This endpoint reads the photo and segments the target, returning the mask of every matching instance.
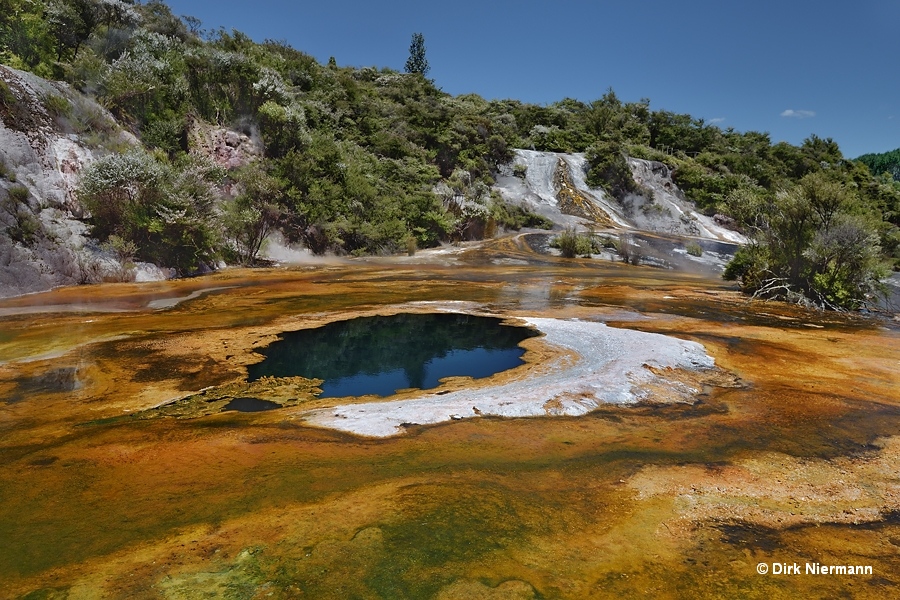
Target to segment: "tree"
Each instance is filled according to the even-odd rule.
[[[421,33],[414,33],[410,45],[410,55],[405,64],[405,71],[408,73],[426,75],[430,69],[425,54],[426,50],[425,46],[424,37]]]
[[[812,173],[788,189],[778,192],[770,204],[760,207],[750,244],[738,251],[724,273],[725,279],[740,280],[743,289],[757,296],[786,299],[832,309],[855,309],[870,303],[882,290],[879,281],[888,274],[881,259],[877,223],[870,218],[853,211],[858,200],[851,189],[828,180],[820,173]]]
[[[237,173],[236,177],[241,189],[238,195],[226,205],[224,219],[225,231],[230,240],[233,252],[240,263],[246,265],[253,265],[265,240],[283,214],[278,202],[281,192],[280,181],[268,174],[259,163],[252,163]]]
[[[96,25],[96,21],[88,3],[82,2],[67,2],[58,1],[48,3],[45,15],[52,34],[56,40],[57,55],[56,62],[61,62],[67,50],[74,50],[73,59],[77,57],[78,50],[83,42],[89,37]]]

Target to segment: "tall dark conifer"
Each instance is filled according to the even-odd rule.
[[[424,36],[420,33],[414,33],[410,45],[410,54],[405,65],[405,71],[408,73],[417,73],[422,75],[426,75],[430,69],[425,54],[426,50],[424,40]]]

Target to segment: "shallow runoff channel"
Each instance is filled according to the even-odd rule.
[[[633,403],[643,399],[642,385],[665,384],[685,401],[700,392],[684,384],[665,380],[646,367],[696,370],[714,368],[714,361],[700,344],[663,335],[610,327],[598,322],[531,317],[519,318],[543,333],[545,342],[574,352],[576,359],[566,354],[558,355],[544,366],[543,373],[493,386],[440,393],[432,393],[401,400],[340,405],[308,412],[303,417],[310,424],[367,436],[386,437],[401,433],[406,425],[423,425],[479,416],[528,417],[554,415],[583,415],[604,403]]]

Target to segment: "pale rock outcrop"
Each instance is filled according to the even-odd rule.
[[[620,201],[601,189],[590,187],[586,181],[587,163],[583,154],[570,154],[518,149],[515,153],[512,161],[497,174],[495,188],[507,202],[520,204],[562,226],[606,227],[695,237],[732,243],[743,243],[747,240],[740,234],[728,228],[728,223],[701,214],[673,180],[669,169],[664,163],[628,157],[628,164],[642,193],[633,194]]]
[[[195,121],[191,123],[188,139],[188,146],[191,153],[209,158],[222,167],[229,170],[239,168],[263,157],[263,149],[258,135],[249,135],[227,128],[214,126],[199,121]]]
[[[628,163],[636,182],[645,193],[628,196],[622,203],[629,218],[637,228],[653,232],[693,236],[707,239],[738,243],[746,243],[746,238],[741,234],[727,227],[728,221],[722,219],[718,221],[697,211],[695,206],[678,187],[672,178],[672,173],[668,166],[661,162],[628,157]]]
[[[45,290],[58,286],[122,277],[121,266],[100,250],[88,234],[88,227],[82,220],[86,215],[75,194],[81,170],[94,160],[96,149],[84,141],[88,134],[105,145],[122,147],[138,142],[132,135],[122,130],[102,107],[71,89],[67,84],[47,81],[31,74],[0,65],[0,159],[0,298]]]

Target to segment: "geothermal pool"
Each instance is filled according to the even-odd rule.
[[[259,351],[266,359],[248,368],[249,381],[255,381],[263,377],[303,377],[322,380],[320,398],[373,395],[388,396],[404,388],[430,389],[437,387],[442,379],[453,376],[483,378],[521,365],[524,351],[518,343],[538,334],[530,329],[502,324],[502,319],[464,314],[438,313],[403,313],[390,316],[363,317],[331,323],[322,327],[285,333],[269,346]]]

